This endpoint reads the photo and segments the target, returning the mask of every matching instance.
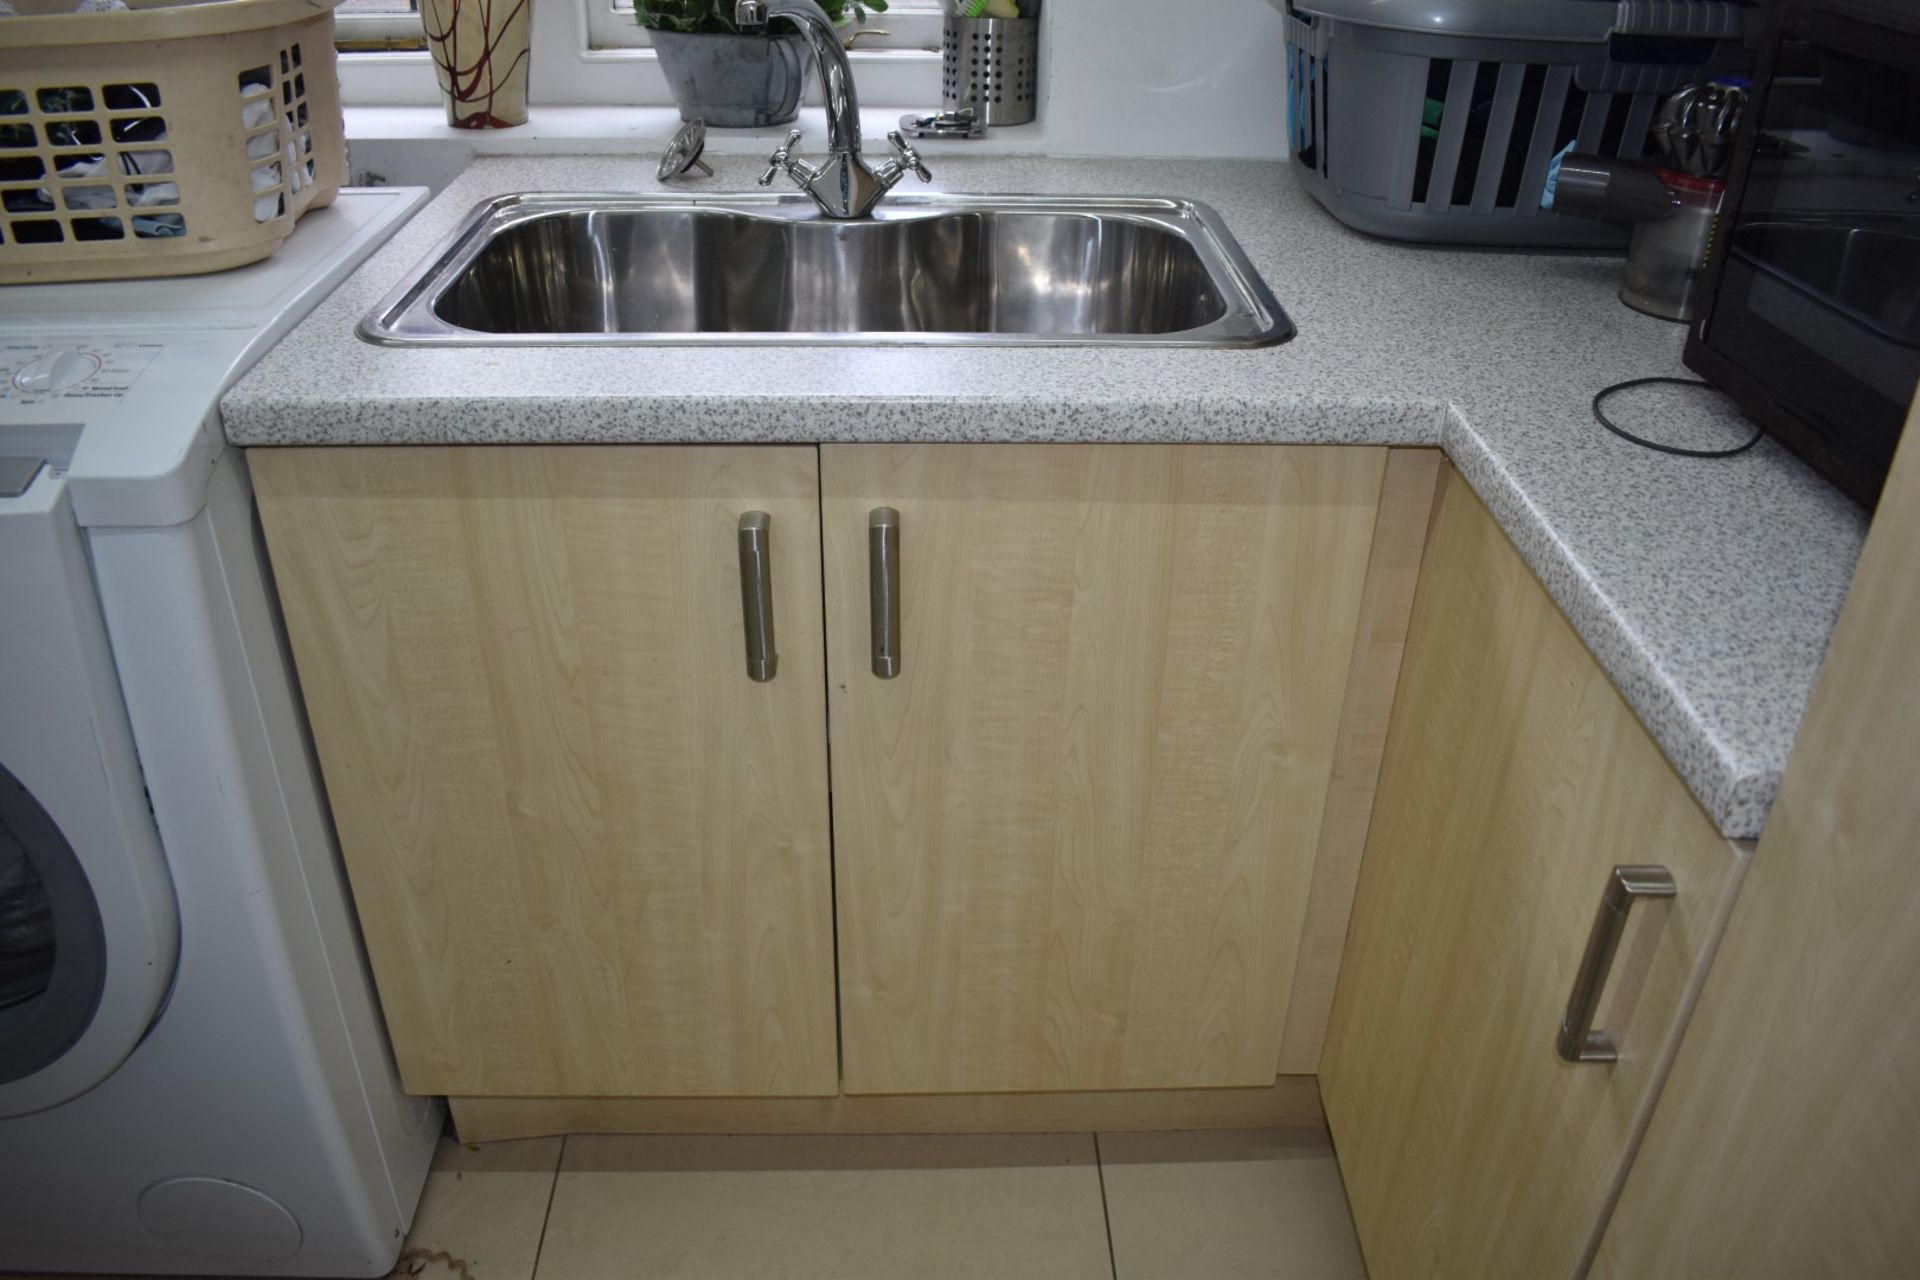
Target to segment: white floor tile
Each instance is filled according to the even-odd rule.
[[[465,1149],[443,1137],[406,1245],[393,1275],[429,1280],[532,1280],[562,1144],[561,1138],[490,1144]]]
[[[1335,1157],[1322,1136],[1264,1130],[1179,1133],[1100,1134],[1099,1142],[1117,1280],[1364,1280],[1365,1271]]]

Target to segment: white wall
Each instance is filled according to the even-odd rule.
[[[1178,156],[1278,158],[1285,154],[1285,62],[1283,18],[1268,0],[1043,0],[1042,99],[1037,125],[992,131],[983,143],[935,144],[970,154],[1048,154],[1064,156]],[[667,99],[652,57],[635,50],[581,54],[575,4],[546,0],[536,7],[533,121],[520,129],[457,132],[445,126],[424,54],[364,55],[343,61],[342,80],[356,169],[369,168],[399,181],[446,181],[414,164],[420,146],[441,147],[461,163],[476,153],[630,152],[659,146],[680,124],[672,108],[629,104]],[[937,104],[938,58],[929,64],[858,68],[868,137],[881,138],[902,110]],[[716,154],[767,152],[786,128],[713,132],[708,145]],[[817,106],[801,122],[817,140],[822,128]]]
[[[1191,155],[1276,158],[1285,154],[1285,41],[1282,14],[1267,0],[1044,0],[1042,57],[1046,60],[1044,116],[1045,151],[1059,155]]]

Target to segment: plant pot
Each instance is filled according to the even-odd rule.
[[[703,119],[711,127],[761,127],[789,122],[796,118],[813,56],[804,37],[797,33],[774,35],[698,34],[653,30],[653,45],[683,120]]]
[[[435,68],[450,127],[470,129],[511,127],[527,123],[527,112],[531,0],[422,0],[420,12],[429,49]]]

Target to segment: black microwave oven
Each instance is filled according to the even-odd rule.
[[[1768,15],[1756,78],[1730,172],[1723,213],[1706,269],[1708,288],[1684,354],[1687,365],[1735,398],[1748,415],[1852,498],[1870,508],[1876,504],[1920,378],[1920,0],[1779,0]]]

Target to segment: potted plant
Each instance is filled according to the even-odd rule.
[[[796,117],[811,60],[805,37],[783,20],[767,32],[743,34],[733,22],[734,0],[635,0],[637,22],[652,32],[653,44],[683,120],[702,119],[712,127],[758,127],[786,123]],[[820,6],[834,23],[864,22],[868,11],[885,11],[887,0],[819,0]]]

